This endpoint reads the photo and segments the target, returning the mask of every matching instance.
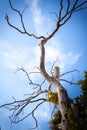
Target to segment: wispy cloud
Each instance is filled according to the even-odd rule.
[[[36,116],[38,117],[38,119],[43,120],[43,121],[46,121],[46,120],[48,121],[48,120],[50,120],[51,117],[51,108],[49,107],[49,103],[47,104],[47,103],[45,103],[42,105],[42,108],[40,108],[37,110]],[[43,108],[43,109],[42,109]]]
[[[30,49],[29,50],[26,46],[25,48],[21,46],[22,47],[18,47],[11,45],[13,44],[7,43],[2,41],[1,43],[0,41],[0,62],[4,65],[8,67],[13,69],[17,67],[18,66],[22,65],[31,70],[32,67],[39,66],[39,63],[40,51],[39,47],[35,46]],[[81,52],[79,53],[72,52],[71,49],[69,52],[65,53],[63,49],[61,47],[60,42],[59,44],[58,40],[53,40],[52,42],[52,38],[49,45],[47,42],[46,49],[46,63],[48,64],[50,61],[51,65],[56,59],[58,55],[58,60],[57,64],[59,65],[62,70],[63,70],[67,67],[65,66],[71,66],[76,63],[79,59],[81,55]],[[42,11],[39,5],[39,0],[31,0],[31,7],[30,5],[32,13],[35,27],[36,29],[39,34],[43,34],[40,32],[43,32],[43,28],[46,28],[43,25],[44,21],[48,20],[47,19],[47,17],[44,17],[42,13]],[[30,0],[27,0],[28,3]]]
[[[32,0],[31,5],[31,11],[33,16],[34,24],[36,31],[38,34],[41,34],[43,29],[42,30],[42,26],[44,19],[44,18],[42,14],[42,12],[38,5],[39,0]]]
[[[36,65],[38,61],[37,61],[38,59],[35,55],[35,53],[32,53],[35,51],[32,51],[36,49],[32,47],[31,49],[25,46],[25,47],[23,46],[17,47],[5,41],[0,41],[0,61],[2,65],[11,69],[16,69],[18,67],[23,66],[28,69],[28,67],[30,71],[33,67],[34,69],[35,63]],[[34,61],[33,59],[34,57]]]
[[[59,40],[54,39],[56,40],[53,39],[48,45],[47,43],[46,50],[46,61],[49,65],[50,62],[52,65],[57,58],[58,56],[58,62],[57,60],[56,65],[60,67],[61,71],[65,71],[66,69],[66,68],[70,67],[78,62],[82,54],[81,52],[75,53],[74,51],[70,50],[69,52],[65,52],[64,48],[62,47],[60,42],[57,41]]]
[[[60,66],[61,70],[64,70],[67,66],[71,66],[76,63],[79,59],[81,55],[81,51],[80,53],[76,53],[71,51],[66,53],[64,52],[63,48],[61,48],[62,43],[61,45],[58,41],[58,39],[56,40],[57,39],[52,40],[51,38],[51,42],[46,45],[46,62],[49,69],[49,61],[52,65],[53,63],[56,59],[58,56],[58,60],[57,64]],[[46,29],[45,31],[46,20],[47,21],[49,21],[49,27],[46,27],[46,28],[48,31],[50,27],[51,30],[50,26],[50,22],[51,23],[49,19],[50,18],[48,18],[42,14],[42,11],[40,7],[39,6],[39,0],[32,0],[31,3],[31,9],[34,22],[34,25],[36,30],[39,35],[44,34],[45,34]],[[39,55],[37,57],[41,56],[40,55],[40,50],[38,47],[34,49],[36,50],[34,51],[35,55]],[[38,61],[39,63],[39,60]]]
[[[25,53],[23,52],[24,51],[18,48],[16,48],[10,44],[6,42],[1,42],[0,45],[0,59],[2,63],[3,64],[8,67],[12,69],[16,68],[17,66],[17,64],[18,66],[20,62],[20,64],[24,61],[25,57]]]
[[[50,13],[46,14],[48,13],[45,14],[42,10],[40,6],[39,7],[40,0],[32,0],[31,3],[31,9],[30,7],[31,11],[33,20],[35,29],[37,34],[40,35],[49,35],[47,34],[51,31],[52,27],[52,18],[50,21],[49,14]],[[47,25],[49,26],[46,26]]]
[[[39,67],[40,51],[40,50],[39,46],[31,47],[31,49],[26,46],[24,47],[20,46],[22,47],[16,47],[9,43],[5,42],[0,42],[0,61],[2,65],[3,63],[3,65],[12,69],[15,69],[20,66],[23,66],[30,71],[34,69],[34,67]],[[58,62],[56,63],[61,69],[62,70],[66,70],[64,69],[68,66],[71,66],[76,63],[78,62],[79,58],[80,58],[82,53],[81,52],[79,53],[75,53],[70,51],[70,52],[65,53],[63,48],[61,48],[60,43],[58,41],[54,40],[51,41],[51,42],[46,45],[46,65],[48,69],[51,63],[51,65],[52,65],[58,56]]]

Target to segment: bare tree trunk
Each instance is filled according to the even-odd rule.
[[[40,46],[41,51],[40,62],[40,69],[41,73],[46,80],[52,85],[55,87],[56,87],[56,91],[58,94],[58,105],[57,106],[61,113],[62,119],[60,125],[57,127],[59,127],[63,130],[67,130],[68,120],[67,122],[66,114],[68,106],[68,97],[67,92],[64,87],[60,84],[59,80],[58,80],[54,77],[52,77],[46,72],[45,67],[44,61],[45,59],[45,50],[44,46],[46,42],[46,39],[45,39],[41,41]]]
[[[82,10],[87,9],[87,0],[81,0],[83,1],[77,0],[73,0],[73,2],[72,4],[72,0],[66,0],[66,7],[63,5],[65,4],[64,0],[60,0],[59,3],[59,12],[55,14],[57,18],[57,20],[56,25],[53,31],[46,37],[42,36],[44,35],[38,36],[32,33],[28,33],[24,23],[23,16],[23,15],[25,8],[24,9],[22,12],[22,14],[20,11],[13,7],[12,3],[11,5],[11,0],[7,0],[9,1],[9,4],[12,10],[19,15],[20,20],[22,28],[23,29],[21,29],[10,23],[9,17],[7,13],[5,18],[9,26],[13,28],[22,34],[25,34],[30,37],[41,40],[40,47],[41,51],[40,62],[40,69],[41,73],[46,80],[52,85],[56,88],[56,92],[58,93],[58,104],[57,106],[61,113],[62,119],[59,127],[63,130],[67,130],[68,126],[67,116],[68,100],[69,100],[66,89],[63,87],[58,79],[59,75],[59,73],[53,73],[57,75],[51,76],[46,72],[44,63],[45,57],[45,50],[44,46],[47,41],[54,37],[54,36],[62,26],[66,24],[69,19],[71,18],[74,13]],[[25,102],[25,105],[23,103],[20,107],[19,103],[20,102],[15,100],[15,101],[11,103],[5,104],[1,106],[0,107],[2,107],[14,104],[14,109],[10,109],[10,110],[14,110],[12,116],[10,117],[13,117],[13,122],[16,122],[17,116],[20,115],[20,114],[26,105],[27,105],[32,102],[36,102],[38,100],[30,101],[33,99],[38,96],[41,92],[34,96],[32,96],[27,100],[28,99],[20,101],[21,102]],[[47,100],[43,99],[38,99],[43,101],[37,105],[32,111],[31,113],[30,113],[26,116],[20,120],[18,122],[24,119],[28,116],[32,114],[34,121],[35,119],[36,125],[34,128],[36,128],[38,126],[37,123],[37,121],[34,115],[34,112],[37,108],[40,105]],[[24,69],[21,70],[24,72],[25,72],[30,82],[30,84],[34,84],[33,83],[28,74]],[[39,85],[39,86],[41,90],[41,85]],[[17,106],[15,105],[17,102]],[[58,68],[59,67],[55,68],[58,69]],[[68,83],[70,83],[69,81]],[[44,92],[46,92],[45,90]]]

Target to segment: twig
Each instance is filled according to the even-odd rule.
[[[77,85],[79,84],[72,82],[65,79],[60,79],[60,81],[63,81],[68,83],[72,85],[72,84]]]
[[[76,69],[69,71],[62,74],[59,76],[63,76],[70,73],[77,72],[79,73],[80,72]]]
[[[57,57],[52,66],[51,69],[50,73],[52,74],[52,71],[54,66],[58,60],[58,57]]]

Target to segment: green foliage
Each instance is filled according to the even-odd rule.
[[[87,72],[84,72],[84,80],[77,81],[79,82],[77,83],[81,86],[82,92],[82,93],[78,98],[77,96],[74,100],[73,98],[73,103],[71,108],[71,112],[70,111],[67,112],[67,116],[69,123],[69,125],[68,130],[87,130]],[[72,111],[73,115],[72,113],[72,118],[70,118],[71,113]]]
[[[74,125],[73,118],[73,112],[72,108],[68,108],[67,112],[67,116],[69,124]]]
[[[50,125],[50,129],[55,130],[59,130],[57,126],[61,121],[61,114],[59,110],[54,114],[54,118],[49,122],[51,126]]]
[[[78,83],[81,87],[82,88],[82,92],[80,96],[73,99],[73,102],[70,102],[69,107],[67,110],[66,116],[68,121],[68,129],[66,130],[87,130],[87,72],[84,72],[84,80],[83,80],[78,81]],[[52,130],[58,130],[60,129],[56,126],[61,122],[61,115],[60,111],[57,111],[54,115],[54,117],[50,122],[51,127],[49,128]],[[51,98],[50,96],[49,100]]]
[[[58,93],[56,92],[49,91],[48,94],[48,98],[46,100],[49,102],[51,102],[55,105],[59,104],[58,103]]]
[[[87,72],[85,70],[84,75],[84,80],[80,80],[78,83],[80,86],[81,84],[82,91],[83,95],[82,93],[82,97],[86,104],[87,104]]]

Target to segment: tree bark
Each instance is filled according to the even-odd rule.
[[[58,103],[57,108],[60,110],[62,118],[60,125],[57,126],[59,127],[63,130],[67,130],[68,123],[66,115],[67,115],[68,101],[68,95],[66,90],[57,79],[58,78],[52,77],[46,72],[45,67],[45,63],[44,65],[45,59],[45,47],[44,46],[47,41],[46,40],[47,39],[42,40],[40,44],[39,43],[41,52],[40,59],[40,69],[41,73],[46,80],[53,86],[56,87],[56,91],[58,94]]]

